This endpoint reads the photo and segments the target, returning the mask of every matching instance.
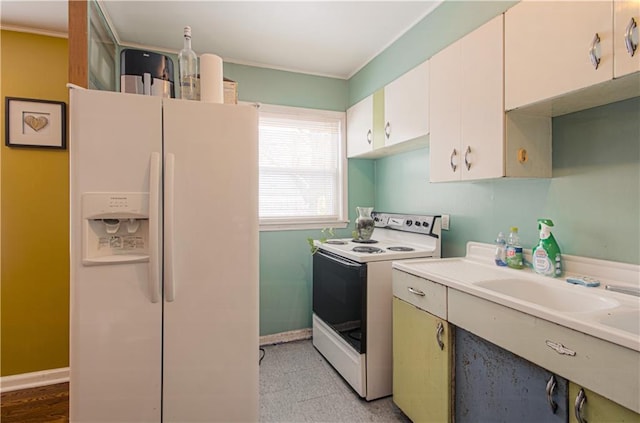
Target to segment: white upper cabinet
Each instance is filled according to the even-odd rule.
[[[367,158],[377,158],[422,147],[428,145],[429,121],[429,63],[427,60],[347,110],[347,155],[350,159],[354,157]]]
[[[356,157],[367,153],[373,151],[373,95],[370,95],[348,109],[346,114],[347,124],[347,158]]]
[[[638,25],[640,25],[640,1],[636,0],[615,0],[614,5],[614,77],[618,78],[636,72],[640,71],[640,49],[638,46],[640,36]]]
[[[430,85],[430,181],[435,182],[482,179],[504,177],[551,177],[551,118],[513,112],[505,116],[503,99],[504,87],[503,15],[500,15],[443,50],[431,58]]]
[[[433,182],[504,177],[504,159],[505,153],[504,138],[503,75],[503,17],[500,15],[432,57],[431,62],[430,93],[430,179]]]
[[[429,134],[429,60],[411,70],[384,87],[385,147]]]
[[[431,57],[430,87],[430,181],[435,182],[457,180],[461,179],[460,159],[461,149],[461,112],[462,90],[460,84],[463,78],[461,65],[462,57],[462,41],[458,41]]]
[[[613,75],[613,51],[614,37],[612,25],[613,1],[583,1],[561,0],[547,1],[523,0],[505,13],[505,101],[506,111],[562,95],[612,79]]]

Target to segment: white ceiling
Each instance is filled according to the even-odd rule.
[[[341,78],[349,78],[437,6],[442,0],[417,1],[231,1],[102,0],[100,2],[120,44],[172,52],[178,52],[182,46],[183,26],[192,26],[192,46],[196,53],[214,53],[231,62]],[[0,0],[1,27],[9,29],[30,28],[57,33],[67,33],[67,0]]]

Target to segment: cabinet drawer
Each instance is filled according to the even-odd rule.
[[[447,319],[447,288],[437,283],[397,270],[393,270],[393,295],[398,298],[403,300],[442,319]]]

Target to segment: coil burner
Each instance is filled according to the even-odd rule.
[[[414,248],[402,246],[394,246],[390,247],[387,247],[387,250],[393,251],[404,252],[414,251]]]
[[[327,240],[326,242],[327,244],[338,245],[346,245],[347,243],[347,241],[341,240]]]
[[[365,240],[364,239],[354,238],[352,241],[352,242],[366,244],[371,244],[378,243],[378,241],[373,239],[369,239]]]
[[[367,253],[375,254],[384,252],[385,251],[381,249],[376,247],[366,246],[357,246],[352,249],[352,251],[356,252]]]

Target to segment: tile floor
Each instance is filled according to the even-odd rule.
[[[311,339],[275,345],[265,346],[265,355],[260,366],[260,422],[342,422],[346,423],[367,422],[395,422],[410,423],[409,419],[392,403],[391,397],[368,402],[360,398],[313,346]]]

